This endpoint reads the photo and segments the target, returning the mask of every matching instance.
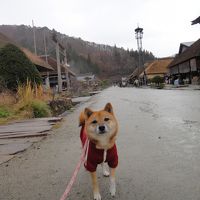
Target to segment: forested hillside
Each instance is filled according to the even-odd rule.
[[[67,49],[67,53],[68,61],[73,69],[77,73],[83,73],[92,72],[99,75],[101,77],[107,78],[112,76],[113,77],[120,75],[128,75],[135,69],[138,64],[138,52],[131,50],[126,50],[122,48],[114,47],[107,45],[97,44],[92,42],[84,41],[80,38],[70,37],[64,34],[51,30],[46,27],[36,27],[36,35],[37,55],[44,55],[44,36],[45,34],[47,49],[47,54],[51,55],[55,58],[55,45],[52,40],[52,36],[53,32],[56,32],[57,37],[62,44]],[[33,38],[33,28],[29,26],[22,25],[18,26],[14,25],[0,25],[0,31],[7,36],[21,45],[29,49],[34,53]],[[147,51],[143,51],[143,56],[144,62],[154,59],[153,53]]]

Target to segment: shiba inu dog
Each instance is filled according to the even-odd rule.
[[[118,124],[113,112],[113,109],[111,103],[107,103],[103,110],[98,111],[94,111],[88,108],[86,108],[80,115],[79,121],[79,125],[82,127],[80,132],[80,136],[83,147],[86,141],[88,141],[88,149],[87,149],[85,165],[86,170],[90,172],[92,180],[94,200],[101,200],[101,196],[99,190],[97,179],[96,169],[98,164],[102,164],[103,174],[105,176],[110,176],[110,192],[112,196],[115,196],[116,191],[115,174],[115,170],[118,164],[118,157],[116,145],[115,143],[117,135],[118,129]],[[110,172],[106,169],[105,162],[107,163],[110,169]]]

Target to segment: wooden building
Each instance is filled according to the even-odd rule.
[[[168,67],[169,63],[171,63],[173,59],[174,58],[168,57],[164,58],[160,58],[156,60],[155,60],[148,64],[145,70],[146,71],[143,71],[140,75],[140,77],[143,77],[145,73],[147,80],[149,80],[155,77],[155,76],[166,77],[168,75],[169,71]]]
[[[58,79],[57,64],[57,60],[50,56],[47,56],[47,59],[46,56],[40,56],[40,58],[53,68],[53,71],[49,71],[49,73],[48,74],[44,73],[42,73],[43,80],[47,82],[48,82],[49,79],[49,86],[52,87],[56,87],[58,84]],[[74,80],[75,82],[76,76],[76,74],[71,70],[70,70],[69,66],[65,66],[64,64],[60,64],[61,68],[61,70],[62,86],[63,90],[67,89],[67,77],[69,77],[69,80],[70,86]]]
[[[200,75],[200,38],[185,50],[180,52],[169,65],[169,72],[172,77],[178,77],[182,80],[188,80],[188,83],[193,83],[198,82],[197,80],[199,79]]]
[[[185,42],[181,43],[179,49],[179,53],[177,54],[181,54],[182,53],[192,45],[195,41],[191,41],[193,42]]]
[[[25,53],[25,54],[30,61],[34,64],[35,64],[35,65],[40,73],[40,74],[44,73],[51,72],[54,70],[51,66],[38,56],[33,53],[27,49],[22,47],[19,48]]]

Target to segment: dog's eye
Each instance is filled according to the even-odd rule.
[[[104,121],[109,121],[109,118],[105,118]]]
[[[96,124],[97,122],[97,120],[93,120],[92,123],[92,124]]]

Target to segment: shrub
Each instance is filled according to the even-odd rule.
[[[17,87],[19,83],[23,84],[26,83],[27,79],[28,79],[33,83],[41,83],[41,78],[39,73],[36,67],[35,66],[26,56],[19,48],[14,45],[10,44],[8,44],[0,50],[0,70],[1,78],[4,83],[8,89],[16,90]]]
[[[44,93],[43,89],[41,85],[38,85],[32,86],[29,80],[27,83],[23,85],[19,85],[17,89],[18,103],[16,106],[16,110],[20,113],[21,112],[25,112],[26,110],[26,116],[38,118],[39,117],[47,117],[51,115],[50,109],[44,100],[46,97],[44,94]]]
[[[23,85],[21,84],[18,85],[17,90],[17,95],[19,103],[25,106],[26,105],[31,104],[31,103],[34,98],[34,89],[31,85],[31,82],[27,80],[27,83]]]
[[[49,106],[44,102],[43,101],[35,100],[34,100],[31,105],[31,106],[33,113],[34,117],[36,118],[45,117],[49,117],[51,114]]]
[[[23,104],[29,104],[34,99],[35,99],[46,101],[50,101],[48,100],[52,99],[52,93],[50,89],[45,92],[44,91],[42,85],[36,85],[35,83],[33,87],[31,83],[28,79],[26,83],[26,84],[21,85],[23,84],[18,85],[17,89],[17,93],[18,101],[22,103]]]
[[[151,82],[156,84],[157,85],[161,85],[159,84],[164,83],[164,78],[159,76],[156,76],[152,78],[151,81]]]

